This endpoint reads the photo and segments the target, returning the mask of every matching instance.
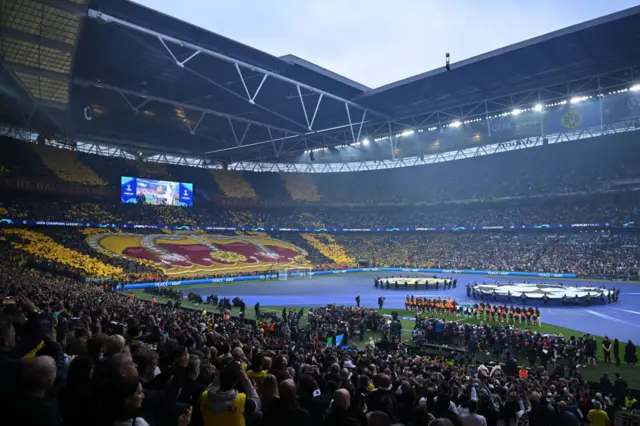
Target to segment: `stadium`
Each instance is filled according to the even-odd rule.
[[[490,426],[514,420],[543,425],[580,419],[585,425],[602,412],[612,420],[633,423],[640,381],[635,344],[640,338],[640,232],[640,148],[640,6],[612,14],[377,88],[371,89],[295,56],[274,56],[125,0],[6,0],[0,18],[0,291],[0,374],[9,384],[0,396],[2,408],[21,407],[22,424],[119,424],[152,425],[329,424],[344,415],[361,424],[427,424],[435,417],[457,426],[473,405]],[[207,397],[233,398],[220,410]],[[286,404],[301,408],[294,422]],[[162,404],[153,406],[154,392],[162,392]],[[142,392],[146,401],[131,402]]]

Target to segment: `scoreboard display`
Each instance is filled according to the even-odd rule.
[[[133,177],[121,176],[121,202],[154,205],[168,205],[184,207],[191,207],[193,203],[193,183],[137,178]]]

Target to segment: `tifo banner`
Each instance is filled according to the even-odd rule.
[[[184,230],[264,232],[293,232],[316,233],[397,232],[461,231],[502,230],[537,229],[570,229],[628,227],[623,225],[615,226],[611,223],[546,224],[513,225],[477,226],[435,227],[399,227],[377,228],[286,228],[264,227],[226,227],[199,225],[200,226],[152,224],[93,223],[78,222],[44,221],[4,218],[0,218],[0,226],[18,225],[39,226],[55,226],[89,228],[141,229],[161,229]]]
[[[349,269],[307,272],[296,272],[288,273],[288,277],[324,275],[332,275],[365,272],[399,272],[424,273],[445,274],[449,275],[454,274],[480,275],[510,277],[551,278],[577,278],[577,274],[555,273],[546,273],[503,271],[477,270],[439,269],[407,268],[355,268]],[[266,274],[268,275],[250,276],[242,276],[218,278],[210,278],[190,280],[184,280],[131,284],[125,285],[125,289],[130,290],[151,287],[172,287],[234,282],[241,281],[251,281],[277,279],[278,274]]]

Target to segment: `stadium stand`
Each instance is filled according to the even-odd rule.
[[[548,233],[543,235],[527,233],[459,234],[368,236],[335,236],[337,241],[352,258],[369,260],[373,265],[384,267],[401,265],[405,267],[509,271],[518,270],[537,272],[567,272],[589,277],[606,276],[636,277],[640,266],[638,261],[640,240],[636,234],[614,234],[593,232],[591,233],[565,234]]]
[[[594,190],[621,179],[631,179],[640,177],[640,173],[634,165],[640,158],[635,145],[635,137],[624,136],[620,138],[605,137],[574,143],[535,148],[467,160],[449,162],[422,167],[349,173],[330,173],[313,175],[324,200],[331,202],[356,203],[408,202],[441,202],[465,199],[487,200],[504,196],[524,196],[565,193]],[[608,142],[615,144],[619,151],[606,148]]]
[[[23,250],[38,260],[46,262],[52,262],[60,266],[68,268],[72,271],[76,272],[80,272],[85,276],[100,278],[112,278],[116,277],[123,272],[121,268],[114,267],[104,263],[90,256],[88,256],[67,248],[48,237],[40,233],[34,231],[23,229],[6,229],[2,231],[15,248]]]
[[[0,136],[0,142],[3,154],[0,163],[5,167],[5,173],[2,177],[28,178],[39,179],[51,179],[55,177],[49,168],[43,165],[41,158],[31,149],[31,145],[5,136]]]
[[[171,177],[167,164],[158,163],[147,161],[136,161],[135,163],[137,172],[137,176],[148,178],[163,179],[167,179]]]
[[[59,178],[64,181],[77,183],[94,186],[99,185],[107,185],[92,169],[80,162],[75,152],[70,150],[53,148],[34,144],[31,147],[40,157],[45,165]]]
[[[87,222],[88,221],[97,221],[101,223],[116,223],[121,221],[121,218],[116,215],[106,211],[97,203],[78,203],[71,206],[68,212],[68,215],[76,220]]]
[[[356,304],[287,308],[259,305],[277,286],[289,300],[301,297],[308,270],[328,270],[342,288],[351,265],[445,268],[451,285],[457,269],[480,269],[499,277],[501,271],[568,273],[614,287],[610,309],[618,309],[620,287],[640,278],[638,123],[637,83],[640,9],[633,9],[454,65],[449,72],[436,71],[373,91],[291,55],[277,58],[124,0],[9,1],[2,4],[1,45],[21,48],[2,51],[0,120],[2,137],[0,152],[0,405],[2,425],[96,426],[392,426],[530,426],[638,424],[637,350],[631,339],[611,339],[540,324],[521,322],[489,319],[489,307],[479,319],[461,318],[458,301],[440,299],[428,310],[383,309],[384,296],[378,296],[378,310]],[[123,175],[194,183],[193,208],[127,203],[118,198]],[[370,162],[353,161],[353,171],[305,174],[257,172],[277,162],[328,172],[342,149],[356,151]],[[256,281],[256,304],[252,311],[242,299],[213,295],[241,275]],[[518,112],[488,106],[527,100],[514,94],[531,93],[537,103],[545,92],[554,93],[538,111],[531,102],[526,121]],[[633,310],[620,309],[610,323],[619,338],[624,325],[637,333]],[[433,164],[377,170],[381,162],[401,164],[408,156],[437,155]],[[197,278],[217,283],[206,297],[176,284]],[[305,108],[305,99],[324,98],[303,127],[296,92]],[[483,109],[485,113],[441,127],[440,117],[457,110],[464,116]],[[511,153],[475,155],[502,143],[510,143]],[[304,271],[298,282],[265,281],[288,276],[289,269]],[[459,147],[476,151],[461,161],[447,161]],[[75,150],[53,148],[60,133]],[[62,64],[34,62],[34,58],[57,56]],[[512,141],[495,134],[513,125]],[[348,124],[335,119],[346,107]],[[604,313],[593,311],[597,321],[609,321]],[[378,128],[389,129],[385,137],[376,138]],[[582,109],[580,94],[592,101]]]
[[[256,192],[252,187],[243,177],[242,172],[234,172],[228,171],[212,170],[211,173],[217,185],[227,198],[238,199],[256,199]]]
[[[83,154],[79,154],[79,159],[85,164],[89,166],[104,180],[111,186],[119,186],[121,176],[138,176],[138,170],[135,163],[119,158],[110,158],[105,156],[90,154]]]
[[[99,218],[115,218],[105,222],[147,225],[199,225],[245,227],[299,228],[384,228],[405,227],[409,228],[456,227],[508,227],[516,225],[606,223],[615,228],[624,227],[625,223],[636,223],[640,216],[638,196],[632,192],[627,194],[577,197],[559,200],[538,199],[496,202],[447,204],[434,206],[373,207],[369,206],[324,208],[244,208],[217,206],[199,202],[200,207],[184,208],[169,208],[172,206],[133,206],[95,202],[77,201],[71,198],[57,198],[44,194],[40,196],[48,202],[44,204],[30,197],[15,198],[11,200],[0,200],[0,204],[10,211],[6,217],[35,220],[88,222],[90,218],[83,210],[103,212],[93,218],[95,223]]]
[[[353,265],[356,261],[347,254],[344,248],[338,243],[336,241],[334,237],[330,235],[318,235],[303,233],[301,235],[308,243],[308,244],[327,258],[338,265]]]
[[[291,198],[283,181],[280,177],[278,173],[258,173],[244,172],[243,177],[251,186],[256,192],[257,198],[263,202],[286,204],[292,202]]]
[[[297,173],[293,174],[285,173],[281,175],[291,199],[304,202],[316,202],[321,201],[322,198],[316,187],[314,182],[311,176],[307,174],[299,174]]]

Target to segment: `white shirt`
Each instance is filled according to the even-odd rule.
[[[479,415],[475,413],[471,413],[461,416],[461,419],[464,426],[487,426],[487,423],[485,417],[481,415]]]

